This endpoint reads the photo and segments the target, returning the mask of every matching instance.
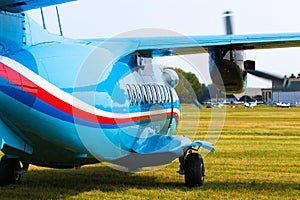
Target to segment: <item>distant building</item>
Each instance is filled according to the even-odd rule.
[[[272,83],[272,98],[273,102],[281,102],[294,104],[298,104],[300,101],[300,78],[289,78],[289,82],[288,82],[286,87],[282,87],[282,82],[278,82],[274,81]]]
[[[252,102],[253,100],[250,96],[246,95],[245,95],[239,98],[240,103],[241,102]]]
[[[221,93],[216,89],[210,89],[210,98],[206,101],[213,102],[222,102],[230,104],[235,103],[239,103],[253,101],[257,100],[258,103],[265,103],[269,104],[279,102],[281,102],[300,105],[300,73],[297,78],[292,78],[290,77],[288,82],[284,83],[286,87],[283,87],[283,81],[272,81],[272,88],[246,88],[245,92],[239,94],[231,95],[225,95]]]
[[[262,91],[262,98],[265,103],[269,104],[273,102],[272,94],[272,90],[271,88],[267,88],[265,89],[261,89]]]
[[[261,88],[246,88],[245,92],[239,94],[235,94],[235,96],[238,100],[239,98],[239,101],[243,101],[246,100],[247,102],[252,101],[252,99],[258,96],[262,95],[262,91]],[[249,96],[251,98],[251,100],[248,98]],[[244,96],[248,96],[248,97],[246,97]]]
[[[282,81],[273,81],[272,84],[272,89],[262,89],[262,93],[263,99],[266,103],[270,103],[281,102],[293,104],[299,104],[300,102],[300,77],[296,77],[298,78],[289,78],[289,81],[283,85]]]
[[[229,104],[234,104],[237,100],[238,99],[234,96],[236,95],[230,94],[232,95],[226,95],[226,103]]]
[[[251,97],[247,98],[246,102],[252,101],[252,97],[254,97],[258,95],[261,95],[261,89],[259,88],[247,88],[245,92],[241,94],[230,95],[226,95],[220,92],[213,86],[209,85],[210,97],[205,103],[209,102],[214,103],[220,102],[228,104],[234,104],[240,101],[239,99],[246,94]],[[243,100],[241,103],[242,103],[245,101]]]

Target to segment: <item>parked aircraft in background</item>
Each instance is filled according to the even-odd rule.
[[[208,103],[206,107],[209,108],[220,108],[224,107],[224,103],[220,102],[210,102],[212,103]]]
[[[180,173],[185,175],[185,184],[190,187],[198,186],[204,183],[204,166],[202,156],[194,151],[202,147],[214,152],[213,144],[203,141],[191,141],[188,137],[173,135],[180,119],[180,102],[174,88],[178,80],[177,74],[171,70],[165,70],[151,63],[153,57],[203,53],[208,52],[210,56],[210,72],[213,82],[221,92],[238,93],[245,90],[247,79],[247,72],[255,72],[255,61],[244,61],[243,51],[247,49],[257,49],[300,46],[300,33],[279,34],[233,35],[229,15],[227,19],[227,35],[219,36],[123,38],[114,39],[74,40],[51,34],[38,25],[27,16],[25,11],[66,2],[71,0],[8,0],[0,2],[0,150],[5,154],[0,161],[0,184],[17,183],[21,175],[27,171],[29,164],[55,168],[70,168],[98,162],[108,162],[125,167],[130,172],[138,171],[146,167],[164,165],[180,157]]]
[[[252,108],[256,106],[257,106],[257,101],[253,102],[245,102],[244,104],[245,108]]]
[[[291,106],[291,104],[289,103],[278,102],[274,104],[278,107],[286,108],[290,108]]]

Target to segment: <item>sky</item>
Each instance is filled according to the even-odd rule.
[[[140,29],[153,29],[155,33],[159,35],[171,33],[177,35],[224,35],[224,23],[222,13],[229,9],[233,14],[233,22],[234,34],[278,33],[300,32],[300,1],[290,0],[275,0],[271,1],[253,0],[155,0],[111,0],[107,1],[99,0],[80,0],[78,1],[59,5],[59,9],[63,32],[65,37],[78,38],[110,38],[118,35],[125,36],[130,32]],[[283,76],[284,75],[296,74],[300,73],[300,52],[300,48],[287,48],[285,49],[263,50],[253,50],[245,52],[245,59],[256,61],[257,69]],[[194,72],[205,82],[209,82],[208,73],[208,54],[198,55],[176,57],[166,57],[154,60],[159,64],[177,67],[182,67]],[[55,33],[59,33],[55,11],[55,7],[44,8],[46,24],[48,30]],[[272,83],[249,75],[248,87],[270,87]],[[40,10],[30,11],[28,14],[41,23]]]

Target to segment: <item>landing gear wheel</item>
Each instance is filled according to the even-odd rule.
[[[204,183],[204,178],[205,174],[204,163],[202,157],[197,153],[190,153],[185,159],[185,168],[184,166],[185,173],[184,171],[185,177],[185,185],[188,187],[193,187],[202,186]]]
[[[8,158],[5,156],[4,155],[1,159],[0,164],[0,185],[15,184],[17,184],[20,180],[21,176],[22,175],[17,172],[22,169],[19,161],[14,159]]]

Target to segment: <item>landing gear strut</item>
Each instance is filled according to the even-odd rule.
[[[18,160],[10,158],[7,158],[7,156],[3,156],[1,159],[0,164],[0,185],[15,184],[16,184],[20,181],[21,177],[21,175],[27,171],[28,167],[28,165],[23,165],[23,167],[22,169],[20,163]]]
[[[181,157],[179,158],[180,164],[180,171],[179,169],[178,173],[185,176],[185,185],[188,187],[195,187],[202,186],[204,183],[205,171],[204,167],[204,163],[201,155],[197,153],[186,153]]]

